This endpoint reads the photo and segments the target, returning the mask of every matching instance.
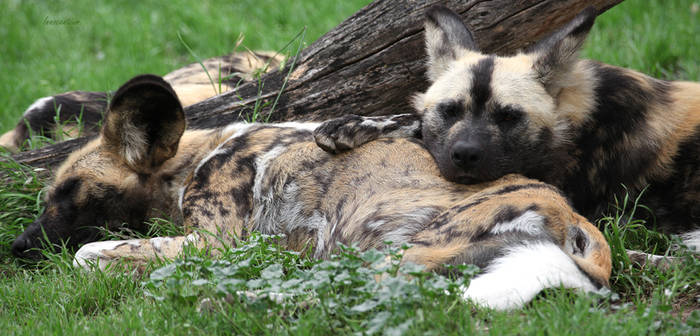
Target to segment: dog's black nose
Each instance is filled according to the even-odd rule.
[[[27,251],[31,248],[29,240],[27,238],[20,236],[14,241],[11,247],[11,250],[14,256],[21,258],[25,256],[26,251]]]
[[[483,156],[483,149],[477,144],[470,142],[461,141],[456,143],[452,146],[452,151],[451,156],[453,161],[455,165],[464,169],[469,169],[475,167],[481,160]]]

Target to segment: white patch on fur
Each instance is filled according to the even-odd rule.
[[[262,181],[264,177],[268,167],[270,163],[286,150],[287,147],[282,145],[275,147],[261,156],[257,157],[255,161],[256,172],[254,180],[253,191],[253,199],[259,199],[262,197],[261,193],[262,185]]]
[[[393,125],[396,123],[395,119],[400,119],[411,115],[409,114],[399,114],[391,117],[380,122],[373,121],[376,119],[381,119],[384,117],[364,117],[366,118],[361,124],[361,125],[378,127],[381,131],[385,127]],[[408,125],[400,127],[393,131],[386,133],[384,133],[384,137],[406,137],[412,134],[421,127],[421,122],[419,119]]]
[[[189,234],[186,236],[185,237],[185,242],[188,243],[196,243],[200,238],[198,233],[194,232],[194,233]]]
[[[389,120],[400,119],[400,118],[409,117],[413,115],[412,113],[405,113],[403,114],[397,114],[390,117]],[[380,118],[382,117],[378,117],[376,118]]]
[[[543,232],[542,227],[544,223],[544,218],[535,211],[529,210],[513,220],[507,222],[497,223],[491,230],[491,234],[499,234],[511,231],[519,231],[527,233],[531,235],[536,235]]]
[[[28,117],[35,110],[39,110],[53,104],[53,96],[47,96],[49,97],[45,97],[38,99],[27,108],[23,114],[24,117]]]
[[[316,244],[316,250],[314,254],[316,258],[320,258],[325,251],[326,246],[328,242],[325,241],[325,232],[328,225],[328,220],[319,211],[314,211],[311,217],[308,218],[307,222],[302,225],[293,225],[289,226],[295,228],[300,226],[305,228],[309,230],[316,230],[317,239]]]
[[[214,157],[220,154],[222,154],[226,153],[226,150],[221,148],[222,147],[224,143],[223,143],[219,145],[202,159],[197,166],[194,171],[194,176],[197,176],[199,171],[204,164],[205,164]]]
[[[336,220],[333,224],[333,225],[330,232],[329,237],[333,237],[337,226],[338,224],[338,220]]]
[[[391,118],[383,120],[381,120],[381,117],[379,121],[378,121],[373,118],[369,118],[364,120],[359,124],[362,126],[376,127],[377,128],[382,129],[387,126],[393,125],[395,123]]]
[[[222,134],[232,133],[231,134],[231,135],[235,135],[236,133],[245,131],[246,130],[252,126],[257,124],[252,123],[248,123],[238,122],[236,123],[229,124],[222,129]],[[227,139],[228,140],[231,138]]]
[[[463,293],[463,298],[471,300],[477,304],[499,310],[505,310],[518,308],[532,299],[543,289],[562,286],[568,288],[580,289],[586,292],[601,292],[577,266],[574,261],[557,246],[550,242],[538,242],[531,244],[523,245],[510,248],[505,255],[495,260],[486,268],[485,272],[472,279],[469,286]],[[604,287],[601,291],[607,291]]]
[[[283,122],[285,123],[271,124],[266,124],[266,125],[283,128],[292,128],[296,129],[312,131],[316,129],[321,123],[313,122]]]
[[[407,221],[406,225],[396,227],[396,228],[390,231],[385,233],[383,236],[382,242],[391,242],[395,246],[399,246],[403,244],[408,243],[410,239],[414,236],[417,231],[422,228],[422,225],[415,225],[421,222],[411,222]],[[422,222],[427,223],[428,221]]]
[[[181,212],[183,208],[184,195],[186,188],[186,186],[183,186],[178,189],[178,207]]]
[[[163,244],[167,244],[174,240],[170,237],[155,237],[150,239],[150,241],[154,249],[158,252],[160,252]]]
[[[286,150],[286,146],[278,146],[257,158],[255,162],[256,171],[253,188],[253,200],[257,204],[254,208],[253,220],[260,232],[268,234],[281,234],[293,230],[295,225],[302,224],[311,228],[319,228],[319,238],[323,233],[327,220],[319,214],[314,214],[310,217],[302,215],[302,205],[297,201],[298,187],[293,183],[287,186],[280,197],[273,197],[278,193],[271,190],[263,190],[262,182],[270,163]],[[195,174],[208,160],[222,152],[221,146],[229,141],[245,133],[250,128],[261,124],[233,124],[226,127],[224,132],[234,132],[231,136],[200,162],[195,170]],[[304,122],[287,122],[276,124],[266,124],[265,126],[284,128],[291,128],[312,131],[317,128],[320,123]]]
[[[125,122],[121,130],[121,140],[124,145],[122,155],[123,157],[129,165],[134,166],[146,153],[148,146],[144,132],[140,128],[129,122]]]
[[[303,204],[299,199],[300,189],[296,183],[290,182],[285,186],[283,191],[275,198],[272,190],[260,190],[260,198],[253,198],[257,205],[255,209],[253,220],[256,226],[254,229],[266,234],[285,234],[298,229],[304,229],[309,231],[316,230],[315,257],[320,257],[323,253],[325,249],[325,232],[328,225],[328,221],[324,215],[317,211],[313,211],[310,215],[305,215]]]
[[[424,228],[425,223],[429,223],[434,218],[441,212],[439,209],[431,207],[421,207],[409,212],[368,223],[366,228],[383,233],[378,242],[390,241],[395,245],[400,245],[409,242],[412,237],[419,231]]]
[[[366,226],[367,229],[375,230],[379,230],[382,226],[386,225],[387,221],[388,220],[381,219],[383,220],[378,220],[371,222],[367,223]]]
[[[695,231],[691,231],[681,235],[681,239],[682,239],[684,244],[690,249],[695,251],[696,253],[700,253],[700,229],[696,229]]]
[[[83,245],[76,253],[74,257],[73,264],[74,267],[89,270],[91,269],[91,265],[97,265],[100,270],[104,270],[111,261],[108,257],[101,253],[106,250],[113,250],[122,245],[129,244],[139,246],[139,240],[121,240],[119,241],[107,241],[95,242]]]
[[[397,124],[395,119],[404,117],[409,114],[400,114],[394,116],[390,118],[380,117],[364,117],[362,122],[358,125],[362,126],[373,127],[380,131],[384,135],[381,137],[399,137],[401,138],[409,136],[421,127],[421,121],[418,120],[413,122],[412,124],[400,127],[390,132],[386,133],[382,132],[384,128]],[[349,144],[355,142],[346,140],[345,139],[344,143]],[[352,140],[356,140],[351,137],[350,138]]]

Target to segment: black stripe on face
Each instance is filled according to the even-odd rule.
[[[492,94],[490,85],[494,66],[494,57],[490,56],[482,59],[470,68],[472,72],[471,94],[474,114],[484,110],[484,106],[491,97]]]

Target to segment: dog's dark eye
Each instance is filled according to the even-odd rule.
[[[455,118],[459,116],[463,112],[463,108],[461,104],[454,102],[451,102],[447,103],[443,103],[439,105],[438,106],[438,112],[445,118]]]
[[[511,125],[515,124],[521,120],[523,116],[523,112],[515,108],[510,106],[506,106],[497,110],[494,115],[495,123],[503,125]]]

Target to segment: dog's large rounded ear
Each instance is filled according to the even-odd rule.
[[[176,154],[178,147],[179,141],[186,127],[184,112],[175,92],[170,85],[159,76],[151,75],[141,75],[133,78],[120,87],[113,96],[106,116],[102,130],[103,143],[106,149],[116,154],[130,167],[140,173],[149,173],[156,169],[164,162]]]
[[[478,51],[476,44],[471,33],[458,14],[443,6],[433,6],[427,11],[425,21],[425,38],[428,57],[428,76],[431,81],[435,81],[439,75],[443,73],[448,67],[450,62],[457,59],[465,52],[471,51],[476,52]]]
[[[581,12],[571,21],[563,27],[524,51],[535,56],[533,67],[539,79],[545,86],[550,93],[556,92],[563,82],[567,81],[567,76],[578,60],[579,52],[586,38],[592,27],[597,15],[597,10],[592,7],[588,7]]]

